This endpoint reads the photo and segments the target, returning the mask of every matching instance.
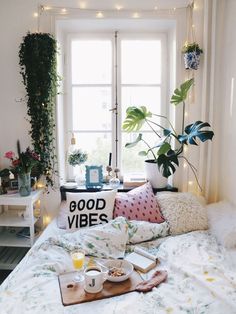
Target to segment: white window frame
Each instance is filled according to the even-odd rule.
[[[121,158],[122,125],[121,116],[121,41],[126,39],[130,40],[134,39],[143,40],[148,40],[152,39],[161,41],[161,58],[162,62],[161,79],[161,84],[123,84],[123,86],[143,86],[147,87],[154,86],[160,86],[161,90],[161,114],[167,116],[169,107],[167,103],[167,92],[169,84],[168,76],[167,74],[169,70],[168,65],[168,47],[167,32],[155,32],[151,31],[147,33],[139,32],[123,32],[118,33],[117,46],[117,59],[118,63],[117,72],[117,89],[118,111],[117,120],[118,148],[117,165],[122,171]],[[112,44],[112,79],[111,83],[112,87],[112,104],[111,108],[115,108],[115,99],[116,97],[115,90],[115,31],[103,33],[99,32],[89,33],[91,32],[84,32],[73,34],[67,34],[66,39],[65,67],[66,69],[66,108],[65,113],[66,117],[65,136],[66,141],[69,145],[71,139],[72,113],[72,86],[87,86],[84,84],[72,84],[72,72],[71,44],[72,40],[81,39],[96,39],[94,40],[104,39],[111,40]],[[115,113],[113,112],[111,120],[112,126],[111,135],[112,133],[112,141],[111,145],[113,158],[112,161],[112,167],[115,168],[115,143],[116,139],[114,127],[116,123]],[[73,167],[66,162],[66,175],[67,181],[74,179],[73,171]],[[94,130],[90,132],[105,133],[109,131]],[[104,84],[94,84],[94,86],[107,86]],[[89,131],[84,131],[85,133],[89,133]],[[92,86],[92,84],[88,84],[88,86]]]

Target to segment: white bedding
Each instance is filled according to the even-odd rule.
[[[157,239],[140,244],[145,248],[157,253],[161,262],[158,269],[168,269],[168,281],[162,284],[151,292],[146,294],[135,292],[112,298],[66,307],[62,306],[58,282],[58,273],[72,270],[72,264],[65,244],[65,240],[76,246],[78,239],[75,234],[69,235],[56,227],[56,223],[54,221],[22,261],[0,287],[0,314],[32,314],[36,313],[51,314],[77,314],[81,313],[90,314],[122,314],[137,313],[160,314],[165,313],[208,314],[230,314],[236,313],[236,270],[228,254],[207,231],[197,231],[173,237]],[[140,227],[140,232],[144,237],[155,230],[146,225]],[[132,248],[131,239],[134,234],[129,234],[126,249]],[[157,229],[152,237],[159,236]],[[163,237],[165,231],[165,226],[161,232]],[[128,228],[134,229],[134,225]],[[139,235],[135,235],[137,241]]]

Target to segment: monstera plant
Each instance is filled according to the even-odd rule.
[[[157,166],[162,175],[167,178],[175,172],[181,158],[187,162],[193,172],[199,186],[199,184],[196,173],[196,169],[183,154],[184,146],[189,145],[198,145],[199,141],[204,142],[213,138],[214,134],[209,123],[208,122],[196,121],[184,127],[185,103],[189,91],[195,80],[191,79],[184,82],[179,88],[175,89],[174,93],[171,98],[171,103],[176,106],[182,104],[183,108],[182,125],[181,135],[180,133],[179,135],[167,117],[150,112],[145,106],[137,107],[128,107],[126,113],[126,117],[123,123],[123,129],[128,132],[137,132],[141,130],[144,125],[147,125],[157,137],[157,144],[153,146],[148,143],[147,139],[144,138],[144,134],[140,132],[134,142],[124,145],[128,148],[132,148],[140,142],[142,142],[146,145],[147,149],[139,152],[139,155],[146,157],[150,154],[152,155],[152,162],[156,163]],[[157,122],[157,118],[165,120],[170,127],[163,126]]]

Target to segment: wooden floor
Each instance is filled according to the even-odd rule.
[[[0,270],[0,284],[2,284],[2,282],[6,279],[4,278],[8,278],[7,277],[10,273],[12,271],[8,270]]]

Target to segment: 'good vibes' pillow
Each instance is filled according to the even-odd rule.
[[[101,191],[103,192],[85,193],[66,193],[66,199],[67,197],[66,206],[66,229],[73,230],[84,227],[94,226],[94,225],[106,223],[113,218],[113,210],[116,193],[116,191]]]
[[[149,182],[145,184],[126,193],[117,193],[115,202],[114,217],[123,216],[130,220],[139,220],[152,222],[159,223],[163,223],[164,219],[161,214],[158,204],[153,192],[151,184]]]

